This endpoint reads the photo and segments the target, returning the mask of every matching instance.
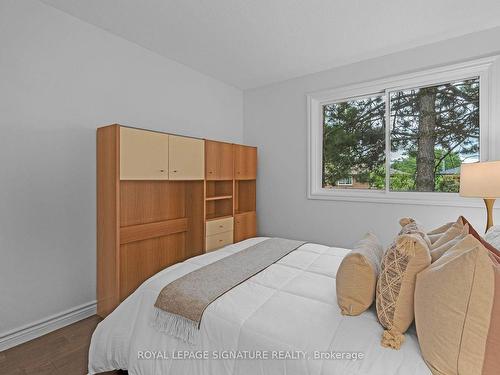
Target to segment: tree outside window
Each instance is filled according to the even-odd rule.
[[[479,78],[474,78],[424,87],[395,91],[367,98],[355,99],[329,104],[323,106],[323,176],[322,183],[324,188],[340,188],[337,182],[347,178],[351,178],[360,183],[356,188],[377,190],[384,189],[388,179],[390,191],[447,192],[458,192],[460,168],[461,162],[473,162],[479,160]],[[389,160],[386,161],[386,131],[390,139]],[[388,100],[389,114],[386,114],[386,104],[384,100]],[[390,122],[387,129],[386,121]]]

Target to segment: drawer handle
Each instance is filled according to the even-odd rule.
[[[223,242],[223,240],[221,239],[219,239],[219,242]]]
[[[178,171],[177,170],[173,170],[173,173],[177,173]]]
[[[162,173],[166,171],[164,169],[160,169],[160,173],[161,171]]]
[[[219,225],[219,228],[224,228],[224,226],[223,225]]]

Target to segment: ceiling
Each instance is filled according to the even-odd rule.
[[[160,54],[241,89],[253,88],[350,63],[494,27],[500,26],[500,1],[495,0],[287,0],[40,0],[65,12]]]

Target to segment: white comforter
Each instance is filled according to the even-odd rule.
[[[266,238],[253,238],[216,251],[193,258],[165,269],[145,282],[111,314],[99,324],[92,337],[89,356],[89,374],[118,369],[128,369],[129,374],[216,375],[232,374],[245,375],[287,374],[372,375],[402,375],[431,374],[421,356],[414,330],[406,334],[406,341],[399,351],[383,348],[380,344],[382,329],[372,309],[357,317],[342,316],[336,302],[335,277],[339,264],[349,250],[313,244],[305,244],[265,270],[228,292],[209,306],[204,313],[200,330],[200,343],[193,347],[150,327],[153,305],[161,289],[168,283],[193,270],[264,240]],[[264,359],[217,359],[222,356],[235,356],[251,358],[259,356]],[[343,353],[344,359],[335,359],[333,352]],[[361,353],[362,359],[352,360],[353,353]],[[188,359],[193,356],[204,357],[206,359]]]

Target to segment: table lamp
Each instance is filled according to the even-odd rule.
[[[483,198],[487,211],[487,219],[486,232],[493,224],[493,209],[495,198],[500,197],[500,161],[493,161],[489,162],[465,163],[461,163],[460,179],[460,196],[467,197],[474,197]]]

